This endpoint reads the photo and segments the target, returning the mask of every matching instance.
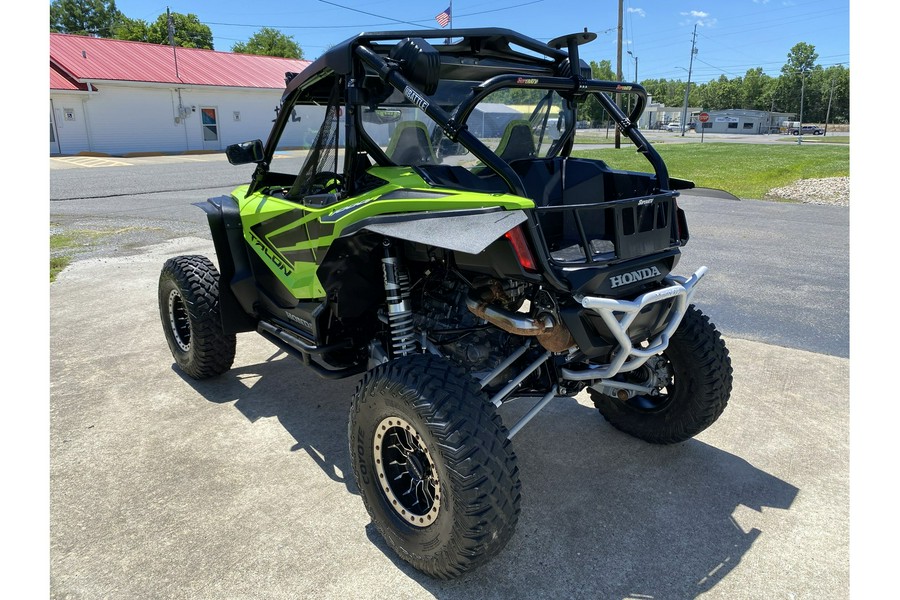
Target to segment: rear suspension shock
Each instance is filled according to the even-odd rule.
[[[391,357],[406,356],[416,351],[416,344],[413,326],[413,320],[409,297],[409,276],[402,266],[399,256],[395,255],[390,240],[385,239],[384,244],[385,255],[382,261],[391,343],[389,351]]]

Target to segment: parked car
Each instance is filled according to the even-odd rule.
[[[820,127],[812,125],[802,125],[802,134],[820,135],[824,135],[824,129]],[[793,127],[788,130],[791,135],[799,135],[800,131],[797,127]]]
[[[674,131],[679,131],[681,130],[681,126],[680,122],[671,122],[666,126],[666,130],[671,132]]]

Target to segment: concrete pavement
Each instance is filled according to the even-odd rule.
[[[160,265],[172,255],[199,253],[214,257],[211,241],[181,237],[136,256],[77,261],[50,287],[50,387],[51,597],[56,598],[547,598],[846,598],[849,594],[849,360],[732,338],[727,339],[736,375],[730,406],[715,425],[692,441],[671,447],[650,446],[619,433],[605,423],[585,396],[555,400],[514,438],[523,485],[522,513],[514,539],[492,563],[452,583],[432,581],[396,559],[372,527],[352,480],[346,441],[346,415],[355,381],[324,382],[254,333],[239,335],[235,368],[221,377],[198,383],[180,376],[166,347],[157,311],[156,288]],[[508,424],[528,408],[527,400],[501,409]]]

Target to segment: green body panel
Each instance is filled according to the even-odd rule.
[[[382,215],[404,213],[427,213],[496,207],[508,210],[529,209],[535,207],[532,200],[509,194],[476,192],[430,186],[410,167],[373,167],[368,171],[372,175],[384,180],[386,184],[364,194],[321,208],[308,207],[301,203],[265,195],[258,192],[246,197],[248,186],[237,187],[231,194],[239,204],[244,239],[291,293],[298,299],[324,298],[325,292],[316,275],[318,264],[330,246],[347,227],[367,218]],[[419,191],[433,197],[393,199],[380,198],[397,190]],[[434,197],[436,193],[447,194],[442,197]]]

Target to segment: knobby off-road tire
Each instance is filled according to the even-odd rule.
[[[371,520],[391,548],[404,560],[423,573],[442,579],[450,579],[481,565],[499,553],[513,535],[520,509],[520,486],[516,458],[500,418],[472,379],[446,360],[430,355],[411,355],[380,365],[365,375],[354,395],[348,429],[351,460],[358,487]]]
[[[638,396],[624,401],[590,390],[590,394],[598,410],[613,427],[640,439],[657,444],[670,444],[684,441],[701,432],[717,420],[726,407],[732,387],[732,369],[728,351],[719,333],[707,317],[691,304],[663,355],[668,362],[668,369],[674,383],[666,387],[660,397]]]
[[[166,261],[160,275],[158,293],[160,315],[167,343],[178,366],[189,376],[196,379],[203,379],[224,373],[232,366],[235,357],[236,335],[223,333],[219,309],[219,273],[213,264],[204,256],[179,256]]]

